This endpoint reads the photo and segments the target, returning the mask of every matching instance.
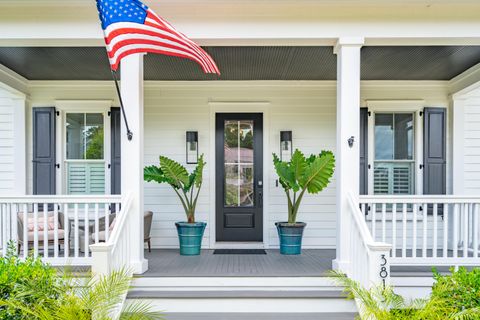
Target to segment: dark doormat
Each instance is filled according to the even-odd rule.
[[[265,250],[263,249],[218,249],[214,250],[213,254],[236,255],[234,254],[245,255],[265,255],[267,254]]]

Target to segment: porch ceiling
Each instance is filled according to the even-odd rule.
[[[221,80],[336,80],[336,58],[331,47],[288,47],[284,46],[274,47],[251,46],[251,47],[205,47],[217,62],[222,72]],[[415,46],[385,47],[363,47],[362,52],[362,80],[448,80],[480,62],[480,46]],[[0,63],[30,80],[110,80],[111,78],[104,47],[0,47]],[[203,74],[196,63],[184,59],[151,54],[145,57],[145,80],[217,80],[216,76]]]

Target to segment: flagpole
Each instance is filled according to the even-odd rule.
[[[113,70],[111,70],[112,76],[114,80],[116,88],[120,103],[120,107],[122,112],[125,124],[127,131],[127,137],[129,141],[131,141],[133,137],[133,133],[130,130],[126,116],[123,103],[121,94],[116,75],[116,72]]]

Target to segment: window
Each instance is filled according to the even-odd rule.
[[[105,194],[105,170],[104,147],[104,117],[102,113],[66,113],[66,155],[65,159],[66,165],[67,194]]]
[[[374,136],[374,172],[373,180],[374,194],[415,194],[414,173],[415,164],[414,143],[414,113],[375,113]]]

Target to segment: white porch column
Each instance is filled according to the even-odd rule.
[[[351,223],[348,211],[348,194],[351,193],[355,199],[358,199],[359,193],[359,157],[360,115],[360,49],[364,42],[364,38],[339,38],[333,52],[337,55],[337,133],[336,137],[337,141],[336,160],[336,194],[337,228],[336,258],[333,262],[333,268],[343,270],[347,273],[350,261],[349,242]],[[354,140],[353,146],[350,147],[348,141],[352,136]]]
[[[122,59],[121,66],[121,93],[125,109],[126,116],[130,129],[133,133],[133,139],[129,142],[126,135],[126,128],[122,118],[121,155],[122,162],[121,169],[121,189],[124,196],[130,193],[132,196],[131,218],[129,227],[130,229],[132,253],[130,259],[134,273],[139,274],[145,272],[148,267],[148,261],[144,259],[144,236],[143,229],[144,203],[143,188],[144,146],[144,114],[143,61],[143,54],[133,54]]]

